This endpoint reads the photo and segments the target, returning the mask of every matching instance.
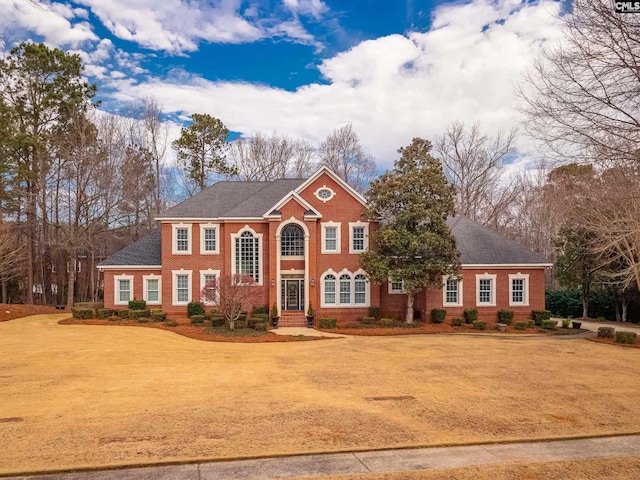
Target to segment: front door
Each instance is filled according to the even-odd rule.
[[[304,280],[297,278],[295,279],[282,279],[282,309],[288,311],[301,311],[303,307]]]

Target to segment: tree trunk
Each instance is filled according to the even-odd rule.
[[[627,299],[623,298],[621,306],[622,306],[622,322],[626,322],[627,320],[627,309],[629,302]]]
[[[413,323],[414,315],[414,294],[412,293],[407,293],[407,307],[406,312],[405,321],[408,325]]]
[[[76,273],[76,261],[75,257],[70,257],[69,262],[68,283],[66,308],[70,311],[73,306],[74,302],[74,296]]]
[[[2,303],[6,304],[7,303],[7,291],[6,280],[2,279],[0,282],[2,299]]]
[[[588,308],[589,300],[587,296],[583,296],[582,303],[583,310],[582,314],[582,318],[588,318]]]

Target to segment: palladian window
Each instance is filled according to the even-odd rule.
[[[285,226],[281,233],[281,252],[282,256],[304,256],[304,233],[301,227],[293,224]]]

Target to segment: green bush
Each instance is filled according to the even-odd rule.
[[[514,328],[518,330],[526,330],[528,327],[528,322],[526,321],[519,321],[514,324]]]
[[[99,319],[106,319],[114,314],[112,309],[99,309],[98,308],[96,317]]]
[[[84,319],[89,319],[93,318],[94,313],[93,309],[87,308],[74,308],[76,307],[72,308],[72,316],[73,318]]]
[[[465,323],[463,318],[453,318],[451,322],[451,325],[455,327],[459,327],[463,325]]]
[[[192,316],[197,315],[203,315],[205,314],[205,310],[203,304],[200,302],[193,301],[188,303],[187,308],[187,317],[191,318]]]
[[[551,330],[555,330],[557,326],[557,321],[555,320],[541,320],[541,324],[540,325],[542,329]]]
[[[477,321],[478,317],[478,313],[477,309],[473,308],[469,308],[464,310],[464,319],[466,324],[473,324],[474,321]]]
[[[391,327],[395,326],[395,320],[391,318],[381,318],[380,321],[380,325],[384,327]]]
[[[534,322],[536,326],[541,326],[543,321],[548,320],[550,320],[551,316],[551,312],[549,310],[537,311],[533,310],[535,311],[532,311],[532,319]]]
[[[128,306],[129,310],[146,310],[146,302],[143,300],[139,300],[133,299],[128,302]]]
[[[547,289],[545,293],[545,298],[546,308],[551,311],[554,316],[580,318],[583,313],[582,299],[579,289],[565,290]],[[615,299],[613,294],[607,291],[594,288],[589,295],[589,316],[593,318],[601,317],[611,319],[615,319]]]
[[[366,316],[361,319],[361,322],[364,324],[373,324],[377,321],[375,316]]]
[[[119,321],[121,320],[120,317],[116,316],[117,315],[113,315],[107,318],[108,321]]]
[[[252,312],[252,316],[259,315],[257,314],[263,315],[261,314],[267,315],[267,319],[269,314],[269,309],[268,305],[264,305],[262,306],[253,308]]]
[[[127,310],[119,310],[117,313],[118,317],[121,319],[128,319],[129,317],[129,311]]]
[[[132,320],[137,320],[142,317],[148,317],[149,315],[148,311],[146,310],[129,310],[128,313],[128,318]]]
[[[505,309],[504,309],[497,311],[498,322],[501,323],[508,325],[511,325],[512,322],[514,317],[514,311]]]
[[[151,313],[151,317],[152,321],[157,322],[161,322],[166,320],[166,315],[167,314],[159,312],[161,313]]]
[[[169,320],[165,322],[164,325],[168,327],[176,327],[178,325],[176,321],[172,320]]]
[[[380,319],[381,313],[381,308],[377,306],[370,306],[368,309],[368,317],[374,317],[376,320]]]
[[[267,331],[267,324],[266,322],[264,323],[258,323],[254,324],[253,329],[257,331]]]
[[[615,328],[613,327],[599,327],[597,331],[597,336],[600,338],[614,338],[615,336]]]
[[[431,312],[431,319],[432,323],[439,324],[443,323],[445,320],[446,315],[446,311],[443,309],[432,309]]]
[[[330,329],[335,328],[337,323],[337,319],[335,318],[321,318],[319,321],[319,328],[322,329]]]
[[[486,330],[487,326],[487,322],[485,321],[481,321],[475,320],[477,321],[473,321],[473,325],[475,329],[480,330]]]
[[[637,340],[637,333],[624,331],[620,331],[615,333],[615,342],[623,344],[635,344]]]
[[[249,328],[251,328],[256,329],[256,325],[260,325],[264,324],[266,326],[268,323],[268,315],[264,315],[260,314],[259,315],[255,315],[250,319],[248,320],[248,324]]]
[[[563,319],[562,320],[562,328],[569,328],[569,327],[571,324],[571,319],[567,318]]]
[[[94,315],[97,315],[97,310],[99,309],[103,309],[105,305],[101,302],[76,302],[78,303],[74,303],[73,308],[86,309],[90,309],[93,311]]]
[[[204,322],[204,315],[192,315],[190,318],[191,324],[196,325],[202,325]]]
[[[138,323],[148,323],[150,319],[147,317],[141,316],[143,317],[138,317],[137,320]]]
[[[225,323],[225,317],[221,315],[211,315],[211,323],[213,327],[219,327],[224,325]]]
[[[269,314],[267,313],[263,313],[265,314],[259,313],[257,314],[253,313],[252,316],[252,320],[257,320],[261,322],[264,321],[264,322],[268,322],[269,318]]]
[[[535,322],[532,320],[528,320],[526,322],[527,324],[527,328],[533,328],[535,326]]]
[[[162,313],[162,309],[158,307],[154,308],[149,309],[150,315],[157,314],[158,314]]]

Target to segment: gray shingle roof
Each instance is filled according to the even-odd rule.
[[[515,243],[501,235],[481,225],[466,217],[458,216],[447,219],[447,223],[456,238],[461,257],[461,264],[489,265],[522,264],[543,264],[549,262],[541,256]]]
[[[273,181],[233,182],[219,182],[203,190],[194,196],[162,213],[158,218],[230,218],[261,217],[280,200],[303,183],[305,179],[280,179]]]
[[[161,265],[161,233],[159,229],[153,231],[132,244],[117,252],[113,255],[98,264],[98,267],[103,266],[131,266],[150,265],[157,266]]]

